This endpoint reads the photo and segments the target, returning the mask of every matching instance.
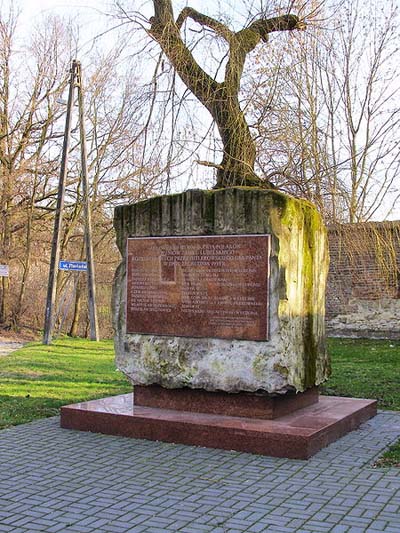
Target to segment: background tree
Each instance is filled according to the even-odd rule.
[[[396,179],[399,169],[400,151],[399,106],[400,87],[397,82],[399,75],[399,9],[396,2],[388,2],[383,5],[373,1],[363,2],[344,0],[336,12],[326,3],[324,10],[324,27],[312,26],[305,32],[294,34],[290,44],[268,49],[257,55],[256,67],[246,87],[249,110],[257,136],[259,158],[257,162],[263,168],[270,168],[279,186],[298,196],[303,196],[316,203],[328,222],[353,222],[369,220],[379,212],[386,214],[398,197]],[[273,64],[279,65],[279,75],[274,76]],[[264,83],[269,79],[275,79],[274,85]]]
[[[0,225],[0,245],[2,261],[8,264],[14,259],[18,260],[22,268],[22,276],[13,314],[17,319],[21,312],[22,302],[31,265],[32,240],[32,229],[34,221],[40,221],[43,215],[35,210],[35,201],[48,194],[49,178],[49,168],[54,160],[51,153],[50,145],[54,135],[54,126],[60,114],[57,99],[65,86],[64,65],[61,58],[63,47],[68,46],[68,29],[62,27],[56,19],[48,20],[45,29],[41,32],[36,32],[28,46],[29,54],[29,61],[24,61],[22,52],[15,52],[17,16],[11,11],[6,18],[0,18],[0,68],[2,72],[2,85],[0,91],[0,207],[1,214]],[[2,277],[2,287],[0,317],[0,323],[5,323],[9,318],[10,310],[8,294],[8,280]],[[53,62],[48,61],[49,54],[54,56]],[[22,249],[16,245],[17,241],[22,244]]]
[[[16,14],[2,7],[0,14],[0,68],[2,73],[0,87],[0,262],[10,266],[10,278],[0,278],[0,324],[4,327],[18,328],[25,325],[42,329],[53,221],[55,209],[65,114],[65,108],[62,102],[72,60],[76,55],[78,39],[76,29],[70,22],[54,17],[43,19],[22,41]],[[112,277],[118,258],[112,227],[112,207],[123,199],[133,201],[162,191],[160,160],[158,151],[143,156],[143,133],[148,120],[148,101],[154,97],[145,84],[140,84],[133,73],[139,70],[128,60],[125,68],[121,68],[123,44],[105,52],[95,45],[83,59],[86,91],[86,123],[94,234],[94,245],[99,291],[98,298],[103,334],[110,333],[110,318],[109,303]],[[77,115],[74,111],[70,158],[67,177],[66,200],[61,256],[67,259],[82,259],[83,221],[81,199]],[[65,299],[69,302],[69,311],[64,324],[68,331],[70,321],[74,321],[71,332],[83,334],[85,327],[84,312],[79,321],[79,309],[85,310],[85,290],[76,292],[72,275],[60,271],[58,278],[59,301]]]
[[[149,33],[156,40],[182,80],[189,89],[208,110],[216,123],[223,145],[223,160],[217,167],[217,187],[237,185],[272,185],[262,181],[254,172],[256,148],[239,101],[240,83],[246,57],[260,41],[267,42],[269,34],[276,31],[284,31],[304,28],[304,24],[296,15],[288,14],[266,19],[261,17],[237,32],[230,30],[228,26],[217,20],[188,7],[184,8],[175,21],[172,4],[169,0],[153,0],[154,16],[150,19],[151,25]],[[209,28],[225,40],[228,46],[228,57],[226,62],[224,79],[220,82],[208,74],[198,63],[182,38],[180,31],[187,18],[190,18],[202,26]]]

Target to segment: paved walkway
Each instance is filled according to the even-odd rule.
[[[219,533],[260,532],[288,533],[361,532],[400,533],[400,469],[375,469],[370,466],[384,447],[400,436],[400,413],[385,412],[319,453],[308,461],[279,459],[240,453],[129,439],[59,429],[58,418],[42,420],[0,432],[0,532],[95,533],[160,532],[179,531],[190,533],[211,532]]]

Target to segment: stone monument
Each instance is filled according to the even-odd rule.
[[[114,296],[117,365],[135,385],[158,385],[171,389],[184,387],[231,393],[260,391],[281,394],[291,391],[302,392],[325,381],[329,373],[324,334],[324,299],[328,262],[326,232],[319,215],[311,204],[271,190],[234,188],[209,191],[189,191],[181,194],[155,198],[129,206],[116,207],[115,226],[119,247],[123,260],[116,276]]]
[[[318,386],[329,377],[330,367],[325,345],[324,302],[328,260],[326,232],[320,216],[312,204],[273,190],[242,186],[208,191],[194,190],[174,195],[163,196],[116,208],[114,223],[122,261],[115,276],[113,298],[116,358],[117,366],[134,385],[134,394],[62,408],[62,426],[149,439],[239,450],[295,458],[306,458],[376,413],[376,401],[318,397]]]

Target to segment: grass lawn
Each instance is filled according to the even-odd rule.
[[[45,346],[38,342],[30,343],[23,348],[7,356],[0,357],[0,429],[39,418],[57,415],[61,406],[86,400],[104,397],[130,392],[131,386],[123,375],[115,370],[113,345],[112,341],[93,342],[82,339],[62,338],[50,346]],[[327,342],[332,361],[332,377],[322,389],[323,394],[378,399],[380,409],[400,410],[400,341],[352,339],[331,339]],[[378,466],[400,465],[400,442],[387,452],[378,462]]]
[[[375,464],[375,466],[380,467],[396,467],[400,468],[400,440],[393,445],[379,458]]]
[[[124,376],[115,370],[113,341],[94,342],[83,339],[62,338],[49,347],[37,342],[33,342],[7,356],[0,357],[0,429],[13,425],[24,423],[34,419],[57,415],[61,406],[72,403],[130,392],[132,388]]]
[[[373,399],[378,399],[378,409],[400,410],[400,341],[356,339],[345,339],[329,338],[328,343],[328,350],[330,354],[332,363],[332,376],[323,388],[323,394]]]
[[[369,398],[378,400],[378,409],[400,410],[400,341],[353,339],[336,339],[330,338],[328,342],[328,349],[331,356],[332,366],[332,376],[323,389],[324,394],[344,396]],[[395,445],[391,446],[375,464],[379,467],[388,467],[393,466],[400,467],[400,440]]]

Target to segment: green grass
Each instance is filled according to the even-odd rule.
[[[338,339],[330,338],[328,342],[328,349],[331,356],[332,366],[332,376],[323,388],[323,394],[376,399],[378,400],[378,409],[400,410],[400,341],[355,339]]]
[[[123,375],[115,370],[113,341],[92,342],[82,339],[62,338],[50,346],[45,346],[38,342],[30,343],[20,350],[0,358],[0,428],[28,422],[34,419],[57,415],[61,406],[86,400],[104,397],[130,392],[131,386]],[[400,410],[400,341],[352,339],[328,339],[328,347],[332,361],[332,377],[322,389],[323,394],[378,399],[379,409]],[[400,466],[400,442],[388,450],[376,464],[380,466]]]
[[[7,356],[0,357],[0,428],[23,423],[40,418],[57,415],[61,406],[82,401],[130,392],[132,388],[124,376],[115,370],[113,341],[92,342],[82,339],[64,338],[47,347],[38,342],[31,343]]]
[[[332,376],[323,388],[323,393],[332,395],[378,399],[378,409],[400,410],[400,341],[353,339],[336,339],[330,338],[328,342],[328,349],[331,356],[332,366]],[[400,467],[400,440],[392,446],[374,463],[378,467]]]
[[[400,440],[397,443],[388,448],[388,450],[376,461],[375,466],[378,467],[395,467],[400,468]]]

